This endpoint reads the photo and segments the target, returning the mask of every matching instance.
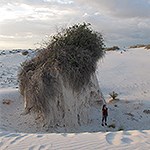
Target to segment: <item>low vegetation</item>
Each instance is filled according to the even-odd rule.
[[[145,49],[150,49],[150,44],[148,45],[147,46],[146,44]]]
[[[144,110],[143,113],[148,114],[150,114],[150,110]]]
[[[117,99],[118,95],[117,93],[113,91],[114,92],[110,93],[109,94],[113,101],[114,100],[119,100]]]
[[[131,46],[128,48],[141,48],[147,46],[143,44],[138,44],[136,45]]]
[[[143,44],[139,44],[131,46],[128,48],[143,48],[144,47],[146,49],[150,49],[150,44],[147,45]]]
[[[22,54],[23,55],[28,55],[29,52],[26,50],[27,51],[23,51]]]
[[[109,51],[115,51],[121,49],[117,46],[114,46],[112,47],[107,48],[104,50]]]

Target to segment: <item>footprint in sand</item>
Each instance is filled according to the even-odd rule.
[[[41,135],[37,135],[37,138],[42,138],[43,137],[42,133]]]
[[[121,131],[120,133],[108,133],[106,136],[106,140],[109,144],[113,145],[128,144],[132,143],[133,141],[133,140],[126,136],[130,136],[130,134],[124,133],[124,135]]]
[[[32,146],[28,149],[31,150],[36,150],[34,149],[42,150],[47,149],[45,145],[36,146],[38,145],[34,146]]]
[[[129,144],[133,142],[134,141],[129,138],[123,137],[121,140],[123,144]]]
[[[46,146],[45,145],[41,145],[39,148],[39,150],[41,150],[45,149]]]
[[[108,133],[106,136],[106,140],[109,144],[113,144],[113,141],[115,137],[115,133]]]
[[[36,147],[37,146],[32,146],[28,149],[30,150],[34,150]]]

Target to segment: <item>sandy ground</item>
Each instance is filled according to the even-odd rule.
[[[45,129],[38,125],[36,121],[31,115],[22,115],[23,110],[23,102],[18,90],[17,73],[20,66],[20,63],[31,57],[29,56],[23,56],[20,52],[16,53],[9,53],[8,51],[0,55],[0,149],[5,150],[27,149],[32,150],[43,149],[47,150],[48,149],[106,149],[110,148],[117,149],[150,149],[150,75],[149,65],[150,51],[147,51],[141,48],[142,49],[130,49],[125,52],[107,52],[103,60],[98,63],[97,75],[101,89],[108,104],[107,104],[109,112],[108,121],[108,126],[101,127],[101,109],[98,114],[92,114],[95,125],[93,126],[82,126],[74,133],[65,133],[64,130],[59,128],[53,133],[48,134]],[[118,94],[119,101],[110,101],[110,97],[109,95],[113,90]],[[94,121],[94,115],[99,115],[99,119]]]

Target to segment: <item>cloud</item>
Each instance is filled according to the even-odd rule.
[[[149,43],[150,41],[149,32],[150,34],[150,19],[149,21],[150,13],[150,1],[148,0],[137,0],[133,1],[129,0],[92,0],[94,1],[86,0],[76,0],[76,2],[87,7],[87,8],[96,12],[94,15],[94,13],[90,15],[86,12],[86,20],[87,20],[93,24],[94,24],[95,28],[103,33],[105,40],[108,45],[118,45],[122,46],[129,45],[133,43]]]
[[[45,38],[45,36],[52,34],[56,32],[57,28],[62,27],[67,27],[76,23],[89,22],[92,24],[93,29],[98,31],[102,33],[107,45],[122,45],[120,46],[129,45],[132,43],[148,43],[150,40],[150,19],[149,21],[150,13],[150,0],[91,0],[30,0],[1,0],[0,3],[1,8],[0,11],[0,39],[7,47],[6,43],[11,41],[15,49],[15,42],[17,46],[21,46],[22,42],[22,47],[29,46],[34,47],[34,44]],[[24,44],[29,43],[30,44]]]
[[[7,0],[3,4],[3,6],[1,2],[0,16],[1,20],[0,21],[0,38],[1,44],[3,40],[3,44],[4,42],[7,47],[6,41],[14,41],[14,48],[15,48],[15,43],[19,43],[16,46],[21,45],[21,42],[25,40],[29,42],[30,44],[26,44],[25,46],[29,45],[34,48],[34,44],[41,41],[48,35],[50,35],[55,32],[60,26],[66,27],[71,22],[75,19],[76,20],[78,15],[79,17],[80,15],[80,10],[76,9],[72,9],[70,1],[68,4],[64,2],[45,2],[40,0],[36,1],[19,0],[19,1],[15,0],[11,1],[11,0],[7,4]],[[25,38],[27,37],[31,37],[29,39]],[[23,47],[24,47],[24,42],[22,43]],[[40,2],[38,3],[34,4],[36,3],[34,2]],[[31,42],[31,41],[33,42],[31,46]]]
[[[89,5],[94,8],[92,9],[98,9],[96,10],[102,11],[102,12],[112,16],[122,18],[122,17],[125,18],[140,17],[144,18],[146,17],[150,17],[150,1],[148,0],[91,0],[75,0],[76,2],[87,5],[88,7]]]

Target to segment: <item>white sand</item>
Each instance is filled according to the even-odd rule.
[[[109,114],[108,121],[108,125],[114,126],[115,128],[101,126],[101,113],[99,110],[99,119],[95,120],[93,114],[93,119],[95,122],[95,126],[91,127],[87,126],[83,126],[74,133],[64,133],[64,129],[57,129],[55,133],[45,133],[45,129],[39,126],[30,114],[25,116],[20,114],[23,112],[23,103],[22,98],[19,94],[18,90],[17,75],[18,68],[21,62],[29,58],[31,56],[24,56],[19,53],[11,54],[7,52],[6,55],[1,54],[0,57],[0,124],[0,150],[32,150],[67,149],[115,149],[143,149],[145,150],[150,149],[150,82],[150,72],[149,65],[150,51],[147,51],[141,48],[142,49],[130,49],[123,53],[117,52],[107,52],[105,57],[98,65],[97,73],[101,89],[105,97],[107,102],[109,102],[109,93],[113,91],[118,92],[120,101],[108,103]],[[97,126],[97,121],[100,125]],[[124,131],[117,131],[121,129]]]

